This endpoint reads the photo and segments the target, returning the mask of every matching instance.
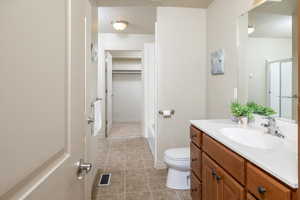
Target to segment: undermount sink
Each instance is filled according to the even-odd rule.
[[[220,129],[220,133],[229,139],[233,141],[242,145],[254,148],[265,149],[270,149],[274,148],[278,145],[283,142],[282,139],[276,137],[268,134],[266,134],[261,131],[255,129],[243,128],[222,128],[224,129]]]

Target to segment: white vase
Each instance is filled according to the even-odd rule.
[[[244,127],[247,127],[248,123],[248,117],[239,117],[238,119],[238,123]]]

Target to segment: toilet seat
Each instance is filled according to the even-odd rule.
[[[174,149],[169,149],[165,151],[165,158],[169,160],[178,161],[190,161],[190,148],[172,148]]]

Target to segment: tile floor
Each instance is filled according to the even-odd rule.
[[[115,138],[113,134],[107,139],[103,139],[99,140],[98,157],[97,165],[99,174],[106,172],[112,173],[111,184],[110,186],[95,187],[93,198],[95,200],[191,200],[191,198],[188,191],[171,190],[165,186],[166,180],[167,170],[157,170],[153,168],[153,158],[148,146],[147,141],[141,137],[131,137],[128,132],[129,137]]]
[[[130,122],[126,123],[115,123],[113,124],[110,132],[109,135],[110,138],[123,138],[138,137],[142,137],[142,127],[141,123],[135,122]]]

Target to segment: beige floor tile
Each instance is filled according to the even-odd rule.
[[[166,180],[167,175],[167,171],[168,173],[167,169],[158,169],[160,170],[153,168],[151,169],[147,169],[146,171],[148,176],[154,178],[165,178]]]
[[[104,139],[98,140],[98,152],[96,167],[100,169],[98,173],[104,172],[108,173],[112,173],[111,182],[110,186],[96,187],[94,190],[94,200],[191,200],[189,193],[189,191],[181,191],[168,189],[166,186],[167,169],[159,170],[155,169],[152,153],[151,153],[146,139],[141,137],[140,138],[142,132],[139,125],[126,123],[124,124],[116,124],[113,128],[112,132],[108,139],[102,140]],[[140,134],[138,138],[135,136]]]
[[[114,123],[110,132],[109,135],[110,138],[120,138],[137,137],[141,137],[142,135],[142,130],[141,123]]]
[[[152,200],[152,196],[150,192],[138,192],[136,193],[126,193],[125,196],[125,200]]]
[[[132,178],[131,179],[127,179],[125,180],[126,184],[125,182],[126,192],[129,193],[144,192],[148,192],[150,191],[147,181],[142,179],[143,178],[138,179]]]
[[[125,195],[123,194],[114,194],[102,195],[100,194],[93,199],[95,200],[125,200]]]
[[[143,169],[145,168],[143,160],[131,160],[127,159],[126,162],[126,168],[127,170],[132,169]]]
[[[125,187],[124,187],[125,185],[123,181],[112,181],[110,185],[106,186],[97,187],[95,192],[96,196],[102,195],[104,196],[114,194],[123,194],[125,191]]]
[[[166,186],[166,180],[165,178],[161,178],[155,177],[157,178],[149,178],[148,181],[149,187],[151,191],[156,191],[165,190],[169,189]]]
[[[188,190],[177,190],[176,192],[180,198],[180,200],[192,200],[190,193],[190,191]]]
[[[180,200],[177,195],[176,192],[168,190],[164,190],[160,191],[156,191],[152,192],[153,200]]]
[[[145,169],[154,169],[154,162],[151,158],[151,160],[143,160],[144,165]]]

